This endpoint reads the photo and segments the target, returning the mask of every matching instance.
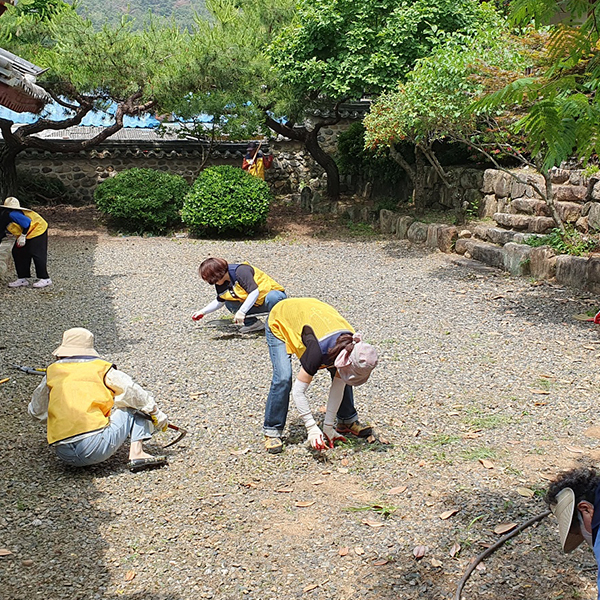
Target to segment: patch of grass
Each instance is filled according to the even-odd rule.
[[[497,414],[489,414],[491,415],[471,416],[467,417],[464,422],[472,427],[480,429],[494,429],[510,423],[512,419],[509,415]]]
[[[483,459],[494,459],[498,457],[497,451],[491,448],[486,447],[482,446],[483,447],[469,448],[460,451],[460,455],[464,460],[471,461]]]
[[[348,507],[346,510],[350,512],[373,511],[381,515],[385,519],[389,518],[394,512],[398,510],[398,507],[391,505],[387,505],[374,503],[355,507]]]
[[[356,237],[368,238],[376,236],[377,232],[374,230],[373,226],[366,223],[349,221],[346,226],[351,236]]]
[[[541,236],[535,236],[529,237],[525,240],[525,244],[533,247],[537,247],[547,245],[551,247],[561,254],[567,254],[577,256],[581,256],[594,250],[598,247],[598,243],[596,239],[585,235],[567,223],[564,233],[558,228],[553,229],[549,234]]]

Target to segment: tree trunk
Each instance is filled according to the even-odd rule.
[[[334,159],[321,148],[318,142],[318,130],[314,129],[309,131],[305,141],[305,146],[307,150],[318,164],[325,170],[327,177],[327,195],[331,200],[338,201],[340,194],[340,179],[339,170]]]
[[[0,203],[3,203],[5,198],[11,196],[16,196],[17,192],[17,186],[16,157],[20,150],[4,144],[0,146]]]
[[[565,225],[557,210],[554,200],[553,185],[551,179],[551,173],[547,170],[539,169],[540,173],[543,175],[545,183],[546,191],[545,201],[557,226],[564,235],[565,232]]]
[[[274,120],[267,114],[265,114],[265,122],[268,127],[274,131],[284,136],[304,143],[304,147],[314,160],[325,170],[327,177],[327,195],[330,199],[335,201],[339,200],[340,188],[340,179],[339,170],[333,158],[320,147],[318,140],[318,134],[321,127],[330,123],[325,122],[315,125],[314,129],[310,131],[303,127],[292,127]]]
[[[426,206],[425,183],[425,176],[426,174],[425,169],[426,159],[421,149],[415,146],[415,166],[414,173],[415,171],[414,184],[414,201],[416,214],[420,216],[424,214]]]

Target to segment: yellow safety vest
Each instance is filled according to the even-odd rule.
[[[48,224],[40,215],[33,211],[27,210],[22,210],[24,215],[31,219],[31,223],[26,237],[29,239],[36,237],[44,233],[48,229]],[[16,237],[18,237],[22,234],[23,230],[19,224],[12,222],[7,226],[7,230]]]
[[[284,291],[284,288],[264,272],[246,262],[240,264],[252,266],[254,273],[254,278],[259,290],[259,295],[255,303],[257,305],[262,305],[267,294],[272,290]],[[233,286],[233,290],[227,290],[219,295],[220,301],[237,301],[243,303],[248,296],[248,292],[237,282]]]
[[[285,342],[288,354],[295,354],[299,359],[306,349],[301,336],[303,327],[307,325],[312,328],[318,340],[339,331],[355,333],[353,327],[331,306],[321,301],[311,298],[293,298],[279,301],[271,311],[268,318],[268,324],[271,331],[277,338]]]
[[[52,444],[81,434],[103,429],[108,424],[111,411],[114,404],[114,392],[104,384],[104,377],[112,366],[110,362],[99,359],[82,362],[59,362],[51,364],[47,370],[47,385],[50,390],[49,397],[47,429],[48,444]]]

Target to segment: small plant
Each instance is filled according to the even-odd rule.
[[[36,205],[49,205],[70,202],[72,199],[67,189],[61,180],[57,176],[35,174],[28,171],[24,171],[18,170],[18,186],[17,195],[23,205],[27,206]]]
[[[529,237],[524,241],[528,246],[537,247],[547,245],[553,248],[558,252],[562,254],[568,254],[576,256],[581,256],[590,252],[596,249],[598,244],[595,239],[585,236],[571,225],[566,225],[564,234],[557,228],[553,229],[548,235]]]
[[[190,187],[183,177],[151,169],[132,168],[121,172],[114,177],[106,180],[97,187],[94,196],[98,209],[111,217],[118,227],[127,232],[136,233],[148,232],[161,235],[170,228],[180,223],[179,212],[183,203],[183,198]]]
[[[584,169],[582,173],[583,177],[587,178],[591,178],[592,176],[596,175],[600,172],[600,168],[598,165],[594,164],[590,164]]]
[[[255,233],[266,222],[271,196],[268,186],[262,179],[255,177],[236,167],[230,166],[208,167],[201,173],[184,199],[184,205],[181,212],[182,220],[189,225],[192,232],[201,235],[218,233],[247,234]]]
[[[390,506],[379,504],[369,504],[363,506],[353,507],[349,507],[347,510],[351,512],[367,511],[371,510],[381,515],[385,520],[390,516],[397,510],[397,506]]]

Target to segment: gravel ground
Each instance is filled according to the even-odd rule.
[[[0,550],[0,593],[9,600],[62,599],[193,600],[203,598],[230,600],[454,598],[457,583],[471,559],[499,537],[493,530],[499,524],[524,521],[545,509],[539,493],[559,469],[596,462],[600,455],[596,414],[600,341],[596,326],[574,320],[571,315],[598,308],[599,299],[557,286],[508,277],[496,270],[454,264],[451,257],[375,236],[331,239],[285,236],[253,242],[107,236],[94,231],[50,237],[50,269],[55,285],[45,290],[0,288],[0,378],[11,377],[0,386],[2,458],[0,489]],[[331,303],[380,350],[380,365],[355,397],[360,418],[375,424],[377,441],[352,441],[323,455],[308,450],[302,425],[291,409],[284,454],[270,457],[262,450],[262,415],[270,379],[270,366],[264,334],[242,336],[217,313],[212,322],[194,324],[189,315],[211,298],[212,289],[197,278],[196,267],[207,254],[252,262],[284,284],[291,296],[313,296]],[[85,325],[96,333],[96,348],[153,393],[173,421],[191,432],[180,444],[168,449],[169,467],[133,475],[126,468],[126,449],[101,466],[76,471],[60,465],[46,445],[44,428],[27,418],[26,403],[39,378],[10,369],[11,363],[45,367],[66,328]],[[585,548],[565,557],[559,552],[555,522],[548,518],[499,550],[469,579],[463,598],[522,599],[595,598],[595,561]],[[323,373],[310,388],[316,414],[325,403],[328,377]],[[419,561],[413,553],[416,546],[428,547]],[[439,516],[453,508],[458,512],[444,519]],[[158,453],[161,439],[147,448]]]

